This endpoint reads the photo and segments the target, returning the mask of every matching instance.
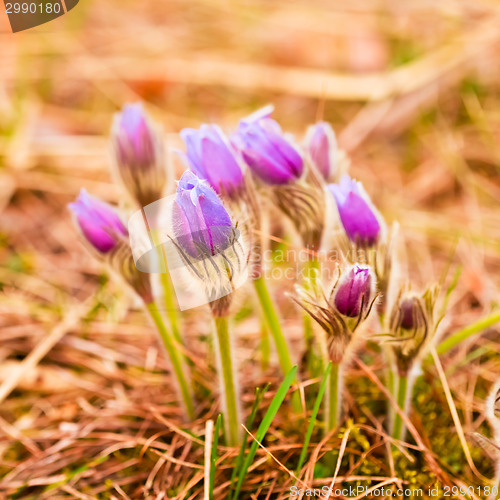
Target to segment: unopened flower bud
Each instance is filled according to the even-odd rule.
[[[166,169],[164,155],[163,140],[155,125],[146,114],[141,104],[129,104],[124,106],[122,112],[116,115],[113,126],[111,136],[115,161],[119,175],[131,196],[143,207],[161,198],[166,181]]]
[[[356,318],[366,313],[370,307],[373,297],[374,277],[369,267],[361,266],[356,264],[342,277],[340,282],[337,287],[334,297],[334,305],[341,314],[350,318]]]
[[[149,275],[138,270],[135,265],[128,239],[128,232],[115,210],[109,204],[89,195],[83,188],[76,201],[68,205],[75,217],[75,221],[86,240],[90,245],[92,249],[97,250],[98,254],[109,266],[115,272],[121,275],[124,279],[146,303],[152,303],[153,297]]]
[[[186,145],[186,152],[185,157],[190,168],[200,179],[205,179],[217,193],[226,193],[230,195],[236,192],[243,186],[244,180],[242,168],[234,150],[220,127],[216,125],[202,125],[200,130],[187,128],[182,130],[180,134]]]
[[[423,297],[409,293],[400,296],[393,308],[390,320],[390,326],[392,337],[391,345],[394,352],[399,372],[403,375],[407,375],[416,359],[421,353],[427,341],[433,333],[433,326],[432,313],[433,303],[429,300],[430,294],[428,291]]]
[[[273,107],[266,107],[241,120],[237,131],[232,138],[233,143],[241,153],[243,159],[255,175],[263,181],[271,185],[281,185],[296,181],[302,176],[304,165],[302,156],[292,143],[283,133],[278,123],[269,117]]]
[[[375,278],[370,268],[365,266],[355,265],[344,272],[339,282],[333,289],[328,300],[320,287],[316,286],[313,295],[302,288],[298,287],[298,296],[292,298],[302,308],[319,324],[326,333],[327,348],[330,359],[335,363],[339,363],[352,355],[357,343],[355,342],[363,322],[367,320],[375,300]]]
[[[231,218],[215,192],[203,181],[193,173],[187,170],[179,180],[172,215],[175,236],[182,247],[190,256],[198,259],[213,256],[229,247],[232,243],[233,231]]]
[[[326,122],[319,122],[309,127],[306,137],[306,147],[310,158],[316,168],[321,174],[326,181],[334,174],[337,167],[336,161],[337,147],[337,141],[333,130],[330,124]]]
[[[341,180],[339,184],[331,184],[328,186],[335,199],[341,222],[349,239],[356,244],[370,247],[376,244],[381,234],[381,229],[380,216],[377,211],[373,206],[361,183],[357,182],[346,175]]]
[[[112,250],[123,236],[127,236],[127,230],[120,218],[113,208],[108,204],[88,194],[85,189],[82,189],[79,196],[75,202],[68,205],[75,217],[75,220],[86,240],[95,249],[101,253],[105,254]]]
[[[204,180],[200,180],[194,173],[187,170],[180,179],[172,209],[172,224],[175,237],[174,244],[191,276],[191,285],[195,284],[197,297],[200,289],[215,316],[224,316],[228,314],[232,299],[231,293],[243,283],[248,274],[248,250],[237,227],[233,227],[231,218],[218,196]]]
[[[420,309],[419,300],[415,297],[411,297],[403,300],[400,303],[399,310],[400,308],[400,319],[399,324],[402,329],[409,330],[413,330],[420,327],[424,324],[425,318],[423,314]]]

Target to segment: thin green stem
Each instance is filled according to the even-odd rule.
[[[164,300],[167,314],[172,330],[174,337],[179,344],[182,344],[182,338],[180,333],[176,302],[174,299],[174,292],[173,287],[165,258],[164,258],[165,268],[165,272],[160,273],[160,278],[164,293]],[[162,249],[163,258],[165,255]]]
[[[174,337],[178,343],[182,345],[182,340],[180,332],[177,311],[177,306],[174,297],[174,292],[168,267],[165,250],[157,230],[151,230],[147,216],[143,207],[141,210],[143,218],[150,240],[152,246],[157,250],[158,262],[160,270],[160,279],[164,293],[164,300],[166,308],[167,316],[169,320]],[[163,269],[160,267],[163,261]]]
[[[292,364],[286,340],[281,329],[281,326],[272,300],[267,288],[264,278],[261,276],[254,280],[254,285],[262,308],[267,325],[273,337],[278,355],[281,368],[284,375],[288,374],[292,368]],[[298,392],[292,393],[292,406],[296,412],[302,411],[302,404]],[[297,377],[292,381],[295,385],[298,381]]]
[[[218,356],[217,357],[219,366],[218,367],[222,385],[224,410],[224,420],[226,428],[226,438],[228,446],[237,446],[241,439],[241,433],[239,419],[238,402],[234,376],[228,325],[228,319],[225,317],[216,317],[215,321],[217,337]]]
[[[399,375],[397,378],[397,403],[399,407],[405,414],[407,410],[406,406],[408,393],[408,376],[404,375],[404,376]],[[404,438],[404,430],[403,421],[400,414],[398,412],[395,416],[393,431],[392,435],[394,439],[401,440]]]
[[[394,360],[394,356],[387,344],[382,347],[382,351],[384,358],[386,387],[394,399],[397,400],[397,368]],[[387,405],[387,411],[388,425],[387,423],[388,432],[392,433],[394,425],[395,415],[395,410],[388,400]]]
[[[313,257],[313,258],[308,259],[306,269],[306,280],[304,284],[305,289],[310,292],[313,292],[316,285],[316,278],[317,276],[316,271],[319,270],[320,265],[317,258]],[[311,349],[313,341],[313,334],[312,319],[308,313],[304,312],[303,322],[304,326],[304,335],[308,352],[311,353]]]
[[[327,418],[327,427],[326,431],[329,432],[337,427],[339,423],[342,401],[342,368],[340,363],[332,363],[332,365],[329,377],[328,405]]]
[[[327,366],[325,371],[321,382],[316,400],[313,408],[308,427],[303,445],[298,464],[296,468],[296,476],[299,476],[301,470],[307,454],[308,448],[310,441],[314,428],[319,410],[325,393],[328,380],[332,364],[330,360]]]
[[[162,317],[155,303],[147,304],[147,308],[159,332],[162,339],[177,379],[183,402],[189,419],[194,419],[194,408],[189,385],[185,377],[182,364],[182,357],[180,356],[174,340],[165,325]]]

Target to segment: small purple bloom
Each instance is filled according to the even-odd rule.
[[[107,253],[114,248],[120,238],[127,235],[128,231],[117,214],[111,206],[104,202],[96,198],[89,195],[86,190],[82,189],[79,196],[75,202],[69,205],[83,234],[89,243],[101,253]]]
[[[418,298],[414,297],[409,297],[402,300],[399,305],[400,313],[400,327],[407,330],[413,330],[421,326],[422,321],[421,320],[422,312],[420,308],[420,304]]]
[[[372,297],[373,278],[369,267],[354,265],[347,274],[343,276],[337,288],[334,300],[335,306],[342,315],[353,318],[358,317],[366,312],[369,308]]]
[[[301,155],[290,141],[283,133],[278,123],[269,117],[273,108],[268,106],[241,120],[238,129],[231,140],[241,153],[242,157],[255,175],[265,182],[272,185],[281,185],[293,182],[300,178],[303,172],[303,160]]]
[[[233,230],[230,216],[215,192],[202,180],[190,171],[186,171],[179,180],[173,208],[173,219],[174,233],[180,246],[191,256],[197,258],[203,258],[215,255],[223,251],[231,245],[233,240]]]
[[[309,128],[306,138],[306,147],[313,163],[326,180],[332,175],[336,168],[336,161],[337,141],[333,130],[329,123],[325,122],[318,122]]]
[[[128,104],[123,107],[122,112],[116,115],[115,128],[114,133],[118,148],[118,152],[121,162],[126,163],[133,164],[138,168],[148,168],[155,164],[157,160],[155,154],[154,134],[141,104]]]
[[[370,201],[361,184],[347,176],[343,176],[339,184],[330,184],[328,187],[335,199],[341,221],[349,239],[355,243],[367,246],[372,246],[376,244],[381,232],[381,226],[376,209],[372,206]]]
[[[145,112],[140,103],[124,105],[122,112],[116,115],[111,136],[116,161],[119,173],[127,189],[138,202],[143,206],[153,202],[160,198],[166,181],[166,171],[164,163],[163,142],[154,125]]]
[[[243,172],[233,149],[220,127],[216,125],[202,125],[199,130],[187,128],[182,130],[180,134],[186,145],[186,158],[190,168],[196,175],[202,179],[206,179],[216,192],[221,193],[221,191],[231,194],[235,192],[243,183]]]

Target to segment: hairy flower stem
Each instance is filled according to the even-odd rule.
[[[331,370],[329,377],[329,386],[327,402],[327,425],[326,432],[329,432],[338,427],[341,412],[342,402],[342,389],[343,385],[342,368],[341,363],[332,363]]]
[[[182,340],[179,327],[178,316],[175,302],[173,296],[174,292],[173,287],[168,269],[166,266],[166,259],[164,259],[166,268],[165,272],[160,274],[161,283],[163,288],[164,294],[164,298],[166,309],[167,316],[169,320],[172,329],[173,335],[176,340],[179,344],[182,344]],[[163,249],[162,250],[163,257],[165,257]]]
[[[406,414],[407,412],[408,391],[409,387],[407,375],[399,375],[396,377],[397,389],[397,403],[400,409]],[[406,430],[402,419],[400,414],[396,413],[395,417],[393,430],[392,437],[398,440],[403,440]]]
[[[226,438],[228,446],[237,446],[241,440],[241,437],[238,401],[231,353],[231,349],[227,317],[215,317],[215,321],[217,338],[217,359],[219,376],[221,381],[224,420],[226,428]]]
[[[284,376],[289,373],[292,368],[292,364],[286,340],[281,329],[280,323],[273,303],[269,293],[263,275],[254,280],[254,285],[262,308],[267,325],[273,337],[278,355],[281,368]],[[292,395],[292,406],[295,412],[302,412],[302,405],[299,394],[296,390]],[[299,379],[295,378],[293,383],[297,383]]]
[[[143,207],[141,210],[143,218],[152,246],[156,248],[159,263],[163,262],[164,266],[164,272],[160,272],[160,280],[163,288],[166,311],[175,340],[180,344],[182,344],[182,340],[178,324],[178,318],[175,300],[173,297],[174,292],[168,268],[166,256],[164,248],[158,237],[158,235],[155,231],[151,231],[147,217]]]
[[[194,419],[194,410],[192,398],[189,386],[184,374],[182,363],[182,359],[176,346],[175,341],[165,325],[162,317],[155,303],[147,304],[147,308],[161,336],[169,358],[176,376],[182,398],[188,418],[190,419]]]

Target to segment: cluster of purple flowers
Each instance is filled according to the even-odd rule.
[[[391,269],[391,242],[383,219],[360,182],[343,174],[344,167],[334,132],[327,122],[319,122],[309,127],[302,144],[286,133],[272,116],[273,106],[267,106],[240,121],[234,132],[228,135],[216,124],[204,124],[199,129],[185,128],[180,133],[186,148],[180,155],[186,169],[178,181],[168,215],[172,231],[171,238],[183,259],[199,275],[210,277],[207,267],[217,268],[216,259],[222,256],[222,269],[231,278],[235,267],[229,256],[234,249],[237,224],[233,213],[250,215],[248,232],[260,233],[260,213],[255,202],[260,191],[273,198],[276,207],[291,220],[304,245],[315,252],[322,244],[325,215],[334,217],[341,232],[338,248],[353,250],[342,264],[338,281],[325,293],[322,285],[298,287],[298,294],[292,297],[325,332],[329,359],[337,368],[336,380],[340,380],[340,366],[347,361],[379,295],[384,297],[379,304],[381,321],[393,337],[392,352],[400,376],[407,377],[434,330],[433,314],[434,296],[429,292],[421,296],[409,291],[401,292],[389,311],[384,309]],[[141,105],[128,105],[116,116],[112,131],[113,156],[117,172],[134,203],[141,209],[163,197],[168,184],[163,137],[157,124],[148,117]],[[82,191],[77,200],[69,205],[79,229],[90,246],[104,259],[117,253],[128,263],[132,260],[125,244],[129,232],[115,209]],[[278,317],[263,281],[258,276],[254,283],[268,326],[274,338],[283,372],[290,372],[291,362]],[[231,281],[226,297],[206,294],[218,327],[221,343],[225,338],[233,286]],[[144,275],[127,264],[123,271],[129,284],[138,292],[148,287]],[[227,394],[236,395],[229,369],[224,372]],[[177,369],[185,402],[190,398],[177,362]],[[154,300],[151,287],[141,295],[145,302]],[[250,252],[260,252],[261,243],[252,243]],[[233,252],[243,262],[252,262],[250,257]],[[234,421],[238,405],[228,405]],[[340,407],[332,404],[329,410],[332,416]],[[239,431],[237,426],[232,428],[235,440]],[[331,385],[329,394],[337,394],[337,389]],[[329,207],[335,207],[333,214],[324,213]],[[205,265],[206,275],[196,270]],[[330,426],[336,425],[335,417],[330,417]],[[175,362],[175,351],[168,351]]]
[[[228,137],[217,124],[202,125],[199,129],[183,129],[180,134],[186,145],[186,152],[181,154],[188,169],[178,182],[173,213],[175,235],[190,256],[213,255],[229,244],[233,222],[219,195],[224,198],[235,199],[246,189],[248,173],[253,174],[258,183],[274,186],[290,185],[304,178],[307,169],[315,169],[326,182],[338,175],[338,150],[334,132],[328,123],[320,122],[309,128],[302,148],[288,135],[283,132],[279,124],[272,118],[273,106],[268,106],[241,120],[234,134]],[[161,196],[166,183],[166,168],[163,156],[163,141],[159,133],[159,129],[145,113],[141,105],[127,105],[116,118],[112,133],[115,160],[121,177],[126,187],[139,206],[150,203]],[[333,195],[340,221],[349,240],[362,247],[375,247],[383,234],[383,222],[361,184],[345,175],[336,183],[327,184],[326,193]],[[70,205],[83,234],[93,247],[102,253],[108,252],[118,237],[127,236],[126,228],[111,207],[83,192],[77,201]],[[363,271],[350,277],[353,284],[347,294],[340,288],[335,301],[336,307],[347,316],[359,314],[360,302],[366,294],[360,285],[360,278],[373,279]],[[365,305],[370,301],[365,296]]]

